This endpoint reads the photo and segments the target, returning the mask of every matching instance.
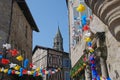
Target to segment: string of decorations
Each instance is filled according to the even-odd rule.
[[[85,34],[85,39],[84,39],[86,42],[88,47],[88,51],[90,51],[87,53],[90,53],[89,59],[90,63],[91,70],[92,76],[92,80],[111,80],[110,77],[106,78],[106,79],[102,77],[97,73],[95,59],[94,53],[94,49],[92,48],[92,44],[90,36],[91,36],[91,34],[89,30],[89,25],[88,27],[86,16],[84,16],[86,15],[82,16],[82,20],[81,23],[82,21],[83,31],[87,32]],[[71,76],[73,77],[77,75],[81,70],[81,67],[83,70],[82,66],[77,66],[77,69],[75,66],[72,71],[71,69]],[[82,4],[81,4],[75,9],[79,12],[83,12],[85,10],[85,6]],[[86,57],[85,57],[83,59],[86,63]],[[92,16],[88,17],[91,19],[92,19]]]
[[[91,38],[90,37],[91,33],[88,31],[85,35],[85,37],[86,35],[85,40],[87,44],[90,55],[89,59],[90,63],[91,70],[92,76],[92,80],[111,80],[110,77],[106,78],[101,77],[98,73],[96,69],[96,65],[95,60],[94,50],[92,46]]]
[[[37,67],[33,64],[28,62],[30,61],[27,59],[25,59],[21,56],[23,55],[20,55],[18,50],[16,49],[11,49],[11,45],[6,43],[7,44],[3,44],[3,48],[6,49],[5,53],[1,52],[0,51],[0,56],[1,64],[7,66],[9,66],[9,68],[2,67],[0,68],[0,72],[5,73],[9,75],[14,75],[15,74],[19,76],[28,75],[33,75],[35,77],[36,76],[40,76],[47,75],[48,73],[49,76],[61,70],[60,68],[54,69],[45,70],[45,69],[38,67]],[[4,59],[4,54],[10,54],[12,57],[13,59],[15,57],[17,61],[22,62],[23,60],[23,67],[22,67],[19,65],[10,61],[9,59],[5,58]],[[27,69],[27,67],[30,67],[30,70]]]

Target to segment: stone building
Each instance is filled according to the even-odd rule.
[[[86,48],[86,42],[84,40],[84,35],[85,33],[82,28],[83,28],[82,19],[83,16],[87,17],[86,18],[90,16],[91,16],[92,12],[91,11],[87,6],[84,1],[85,0],[66,0],[67,5],[68,9],[69,26],[69,35],[70,39],[69,37],[70,50],[71,66],[72,69],[70,70],[73,71],[71,70],[75,68],[76,68],[77,65],[82,64],[82,63],[83,62],[79,63],[81,60],[82,62],[81,57],[83,57],[83,52]],[[85,7],[85,11],[81,13],[80,13],[75,9],[80,5],[78,4],[83,4]],[[85,71],[82,71],[82,73],[78,73],[78,75],[84,75],[81,77],[76,77],[73,79],[78,80],[82,80],[82,79],[84,80],[85,75]],[[89,21],[89,18],[86,20]]]
[[[102,29],[105,34],[106,39],[105,40],[107,50],[107,54],[105,60],[105,61],[107,64],[108,73],[111,79],[112,80],[120,80],[120,71],[119,66],[120,68],[120,64],[119,60],[120,56],[119,54],[120,50],[119,44],[120,46],[120,35],[119,37],[120,33],[120,25],[119,20],[120,22],[120,15],[119,13],[120,9],[120,5],[119,7],[120,1],[118,0],[100,0],[102,1],[95,0],[97,1],[89,0],[85,0],[86,4],[91,8],[93,12],[97,17],[98,20],[100,21],[97,21],[102,23],[98,26],[97,24],[94,24],[93,28],[94,27],[96,26],[94,25],[97,25],[97,27],[96,31],[100,31],[97,29],[101,28],[102,26]],[[96,17],[93,21],[93,22],[96,21]],[[96,5],[98,6],[95,6]]]
[[[1,47],[0,45],[0,50],[2,50],[2,45],[6,43],[10,43],[12,47],[12,49],[18,49],[20,55],[21,53],[21,55],[25,58],[23,59],[28,58],[31,63],[32,61],[32,45],[33,39],[32,41],[33,35],[33,31],[39,32],[39,29],[38,29],[36,24],[27,5],[25,1],[26,0],[1,0],[0,3],[0,43]],[[13,62],[17,61],[11,58],[11,62],[15,63]],[[6,57],[8,58],[7,55]],[[21,65],[22,67],[22,64]]]
[[[1,44],[0,48],[2,48],[2,44],[6,43],[10,43],[13,49],[14,48],[19,49],[20,53],[24,54],[24,55],[27,59],[27,56],[31,62],[32,53],[31,55],[32,51],[32,41],[33,35],[32,37],[33,31],[33,30],[39,32],[39,31],[35,22],[34,21],[29,9],[25,1],[23,0],[3,0],[1,1],[0,2],[0,19],[1,17],[0,24],[0,38],[1,36],[0,42],[0,46]],[[26,52],[28,54],[25,54]]]
[[[56,69],[60,68],[61,70],[57,72],[55,72],[55,74],[48,75],[47,73],[47,75],[43,75],[43,80],[70,80],[70,74],[69,76],[70,72],[69,73],[70,69],[70,64],[69,53],[63,51],[63,39],[60,31],[58,27],[58,31],[54,39],[54,44],[53,49],[51,48],[44,47],[40,46],[36,46],[33,51],[33,55],[32,60],[33,58],[33,64],[34,64],[38,67],[45,69],[45,70],[54,71],[54,69]]]
[[[120,42],[119,44],[120,39],[118,35],[119,35],[119,28],[120,22],[119,24],[120,15],[119,13],[120,9],[120,5],[119,7],[120,1],[118,0],[85,0],[85,2],[91,9],[93,13],[92,18],[91,20],[90,18],[90,25],[89,23],[90,30],[92,34],[91,38],[92,40],[92,47],[93,47],[95,51],[94,51],[96,58],[97,63],[98,63],[96,68],[98,72],[98,73],[101,77],[106,79],[106,78],[110,77],[111,79],[112,80],[120,80],[120,68],[119,70],[120,64],[119,60],[120,56],[119,54],[120,48],[119,49]],[[84,33],[86,32],[83,32],[83,35],[81,41],[73,48],[72,49],[70,48],[71,51],[70,52],[71,56],[72,68],[76,68],[77,66],[82,67],[78,65],[83,63],[82,61],[83,59],[81,58],[87,54],[84,53],[87,53],[86,50],[87,47],[85,42],[84,41]],[[75,71],[80,71],[78,70],[72,70],[76,75],[74,78],[74,80],[81,80],[81,77],[86,80],[92,80],[91,74],[90,65],[86,65],[86,67],[79,73],[75,73]],[[71,37],[72,30],[71,32],[71,28],[73,21],[73,15],[74,15],[71,9],[72,6],[75,4],[71,2],[72,0],[66,0],[68,8],[69,18],[70,35]],[[70,41],[72,40],[70,37]],[[89,56],[88,53],[87,56]],[[72,3],[72,5],[71,7],[71,4]],[[80,54],[83,53],[85,54]],[[78,0],[80,1],[82,0]],[[71,45],[71,42],[70,43]]]

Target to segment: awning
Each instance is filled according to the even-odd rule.
[[[70,75],[71,77],[75,77],[78,73],[80,73],[85,69],[86,65],[86,64],[83,59],[84,57],[84,55],[82,55],[82,56],[75,65],[72,69],[71,68]]]

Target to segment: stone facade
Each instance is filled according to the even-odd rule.
[[[92,31],[92,32],[96,33],[97,32],[105,32],[105,42],[107,49],[107,54],[102,54],[105,55],[106,55],[106,61],[105,61],[107,65],[108,75],[113,80],[119,80],[120,79],[119,74],[120,74],[119,71],[120,73],[119,66],[120,68],[119,63],[119,57],[120,59],[119,52],[120,48],[119,47],[120,44],[111,33],[109,30],[107,25],[106,25],[102,22],[101,21],[98,17],[94,15],[93,17],[93,21],[92,19],[90,27]],[[103,73],[105,71],[104,69]]]
[[[85,43],[83,39],[81,37],[82,34],[84,34],[82,30],[83,29],[79,27],[82,27],[82,23],[81,20],[82,16],[86,15],[86,17],[89,17],[91,15],[91,11],[84,2],[84,0],[74,0],[76,1],[72,0],[66,0],[68,9],[68,12],[69,16],[68,14],[69,20],[69,36],[70,38],[69,39],[70,43],[69,41],[70,47],[70,52],[71,64],[72,68],[77,62],[81,56],[82,55],[82,51],[83,51],[85,47]],[[77,11],[76,10],[77,6],[79,6],[80,2],[82,5],[83,3],[86,8],[85,12],[80,13]],[[83,50],[80,49],[84,48],[83,49]]]
[[[120,52],[119,45],[120,45],[119,40],[118,33],[119,35],[119,22],[117,22],[119,19],[119,15],[116,15],[119,13],[118,9],[120,9],[117,5],[120,1],[116,0],[117,1],[109,1],[105,0],[103,1],[99,1],[85,0],[89,7],[92,9],[95,14],[92,18],[93,18],[90,22],[90,23],[89,27],[93,34],[100,33],[105,33],[105,39],[103,42],[100,38],[102,37],[97,38],[94,40],[93,41],[95,47],[96,45],[96,55],[99,59],[100,63],[99,67],[101,68],[99,73],[100,73],[102,77],[109,77],[113,80],[118,80],[120,79],[119,75],[120,77],[119,60],[120,56],[119,55],[119,50]],[[82,39],[81,38],[81,42],[78,43],[72,51],[71,49],[71,55],[73,59],[71,59],[72,64],[72,68],[80,58],[82,54],[80,54],[86,46],[85,45],[84,41],[82,41],[84,39],[84,35]],[[71,25],[72,21],[71,19],[73,16],[73,14],[70,14],[69,16],[70,26],[73,26]],[[68,5],[69,13],[72,13],[70,7],[71,7],[69,3]],[[85,72],[85,76],[87,76],[92,74],[86,74],[86,70]],[[70,34],[71,36],[72,31],[70,28]],[[85,79],[87,80],[91,80],[90,77],[89,79]],[[114,12],[115,12],[115,14],[111,14]],[[72,56],[72,53],[76,53],[74,54]],[[114,10],[111,9],[114,8]],[[116,25],[115,26],[115,27],[112,26]],[[79,43],[83,42],[82,43],[82,44]],[[107,5],[102,5],[105,4]],[[71,37],[70,40],[71,42]],[[99,51],[100,49],[100,53]],[[98,6],[95,6],[96,5]],[[111,8],[108,8],[109,7]],[[97,9],[98,8],[100,9]],[[109,10],[110,9],[112,10]],[[108,17],[109,16],[111,17]]]
[[[9,0],[3,0],[5,1],[0,1],[0,19],[1,17],[0,24],[0,38],[1,36],[0,43],[1,46],[0,47],[2,50],[2,44],[6,43],[10,43],[13,49],[14,48],[19,49],[20,53],[23,53],[26,58],[29,57],[30,62],[31,61],[32,53],[31,55],[32,51],[32,36],[33,38],[32,34],[34,29],[31,27],[34,26],[29,23],[31,22],[27,20],[26,15],[23,11],[21,7],[25,7],[24,5],[27,5],[26,4],[24,0],[22,3],[20,2]],[[24,6],[22,6],[18,4],[23,4],[23,5]],[[27,16],[30,18],[32,17]],[[29,54],[24,54],[27,53]],[[29,12],[28,14],[30,14]]]
[[[33,58],[32,56],[33,60],[33,63],[38,67],[42,68],[46,70],[50,70],[48,72],[48,74],[43,75],[43,80],[70,80],[70,62],[69,53],[64,52],[63,49],[64,51],[63,46],[63,39],[58,25],[58,30],[54,38],[53,49],[45,47],[40,46],[36,46],[33,52]],[[62,69],[57,72],[54,73],[56,74],[51,74],[51,70],[52,71],[54,72],[55,70],[53,69]],[[52,75],[49,75],[50,74]]]
[[[119,54],[120,50],[119,45],[120,45],[119,40],[120,40],[118,34],[119,36],[119,24],[120,26],[119,19],[120,19],[119,14],[120,7],[118,6],[120,2],[119,0],[110,1],[108,0],[100,0],[102,1],[96,0],[85,0],[85,1],[87,4],[92,10],[95,15],[94,14],[91,21],[90,22],[90,26],[89,24],[90,29],[94,35],[92,36],[94,37],[92,42],[94,43],[96,55],[98,57],[100,65],[98,66],[101,68],[99,73],[100,73],[102,77],[110,77],[111,79],[112,80],[120,80],[120,71],[119,66],[120,68],[119,58],[120,58]],[[74,66],[81,57],[84,49],[86,49],[86,43],[84,41],[84,32],[81,41],[78,42],[75,47],[71,49],[71,47],[70,48],[71,59],[72,67],[74,67]],[[70,39],[70,46],[71,46],[72,38],[72,28],[74,21],[73,22],[74,13],[72,9],[73,7],[76,3],[73,3],[72,0],[66,0],[68,8],[69,17],[69,21]],[[105,38],[104,42],[100,36],[99,35],[96,39],[95,36],[95,34],[99,33],[101,34],[104,33],[105,37]],[[90,80],[92,79],[86,77],[91,76],[91,74],[88,74],[86,72],[87,71],[85,68],[85,71],[86,80]],[[88,70],[88,73],[89,73],[90,70]],[[77,0],[80,1],[82,0]],[[87,65],[86,68],[88,67]]]
[[[33,58],[32,56],[33,62],[33,64],[37,65],[36,66],[46,70],[50,70],[49,71],[51,70],[60,68],[61,70],[57,72],[54,73],[56,74],[51,74],[50,76],[46,74],[44,75],[43,76],[43,80],[68,80],[70,78],[69,75],[70,67],[70,63],[69,54],[65,52],[59,51],[49,48],[38,46],[36,46],[33,52]]]
[[[31,62],[32,60],[32,53],[31,55],[32,51],[32,36],[33,38],[32,34],[33,34],[31,26],[26,19],[18,4],[15,2],[14,1],[13,8],[12,21],[10,29],[11,30],[10,33],[9,42],[13,45],[10,45],[14,48],[20,49],[19,50],[22,55],[24,55],[24,58],[28,58]],[[28,54],[25,54],[26,53]]]
[[[97,17],[98,15],[98,17],[94,19],[97,20],[97,18],[99,18],[99,21],[97,22],[102,22],[100,21],[104,22],[99,24],[101,25],[96,24],[96,22],[92,23],[96,26],[96,30],[100,31],[97,29],[101,28],[102,25],[102,29],[104,29],[106,39],[107,53],[107,60],[106,60],[108,72],[111,79],[112,80],[120,80],[120,68],[119,70],[120,64],[119,60],[120,56],[119,54],[120,50],[120,37],[117,35],[120,35],[119,33],[120,31],[120,22],[119,24],[120,18],[119,12],[120,10],[120,5],[119,7],[120,1],[118,0],[116,0],[112,1],[114,0],[109,1],[111,0],[95,1],[89,0],[85,0],[87,4],[92,10]],[[98,6],[95,6],[96,5]]]

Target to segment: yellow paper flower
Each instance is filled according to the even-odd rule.
[[[33,72],[35,71],[31,71],[31,74],[35,73]]]
[[[15,70],[19,70],[20,68],[20,66],[18,65],[14,67]]]
[[[85,40],[86,42],[90,42],[92,40],[88,37],[86,37]]]
[[[17,71],[14,73],[19,75],[21,73]]]
[[[8,69],[4,69],[4,73],[7,73],[8,71]]]
[[[36,70],[36,71],[40,71],[40,70],[39,66]]]
[[[91,49],[88,51],[93,52],[94,52],[94,49]]]
[[[83,63],[83,66],[86,66],[86,63]]]
[[[80,4],[77,8],[76,10],[79,12],[83,12],[85,10],[85,6],[82,4]]]
[[[21,55],[15,58],[19,61],[22,61],[23,59],[23,57]]]
[[[29,74],[27,75],[32,75],[31,71],[26,72]]]
[[[1,69],[0,67],[0,72],[2,72]]]

